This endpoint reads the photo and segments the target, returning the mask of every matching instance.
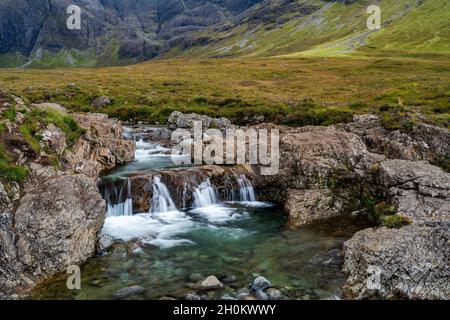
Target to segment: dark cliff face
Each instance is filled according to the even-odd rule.
[[[0,54],[17,53],[29,58],[41,58],[42,52],[58,53],[62,50],[76,49],[82,51],[89,50],[93,56],[98,56],[105,52],[117,50],[119,59],[135,58],[137,60],[149,59],[158,55],[163,51],[170,50],[172,46],[182,43],[192,38],[192,34],[207,27],[232,21],[235,16],[262,0],[251,0],[247,1],[233,0],[180,0],[174,1],[152,0],[2,0],[0,4]],[[82,7],[82,30],[68,30],[65,23],[69,15],[65,12],[71,3]]]

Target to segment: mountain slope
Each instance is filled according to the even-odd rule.
[[[28,65],[33,66],[86,66],[127,64],[159,57],[211,57],[288,55],[292,56],[313,55],[329,55],[411,53],[450,53],[450,2],[446,0],[339,0],[335,1],[313,0],[173,0],[47,0],[39,2],[32,0],[3,0],[0,4],[0,66]],[[65,25],[68,15],[65,11],[69,4],[78,4],[82,9],[82,30],[68,30]],[[382,29],[378,31],[369,31],[366,26],[367,15],[366,10],[370,4],[378,4],[382,11]]]

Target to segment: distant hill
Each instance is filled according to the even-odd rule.
[[[156,58],[189,57],[269,56],[280,55],[302,56],[307,55],[389,54],[394,53],[435,54],[450,53],[450,0],[344,0],[332,1],[310,0],[102,0],[0,0],[0,66],[94,66],[127,64]],[[82,9],[82,30],[67,30],[66,25],[66,9],[71,4],[78,4]],[[380,5],[382,12],[382,29],[378,31],[369,31],[366,26],[367,15],[366,10],[370,4]]]

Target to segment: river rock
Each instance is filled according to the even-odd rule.
[[[450,222],[427,222],[414,224],[398,229],[367,229],[359,232],[344,245],[345,255],[344,270],[350,273],[345,285],[344,290],[347,297],[361,299],[371,298],[375,297],[385,299],[399,298],[416,299],[450,299]]]
[[[220,288],[224,287],[223,286],[223,284],[214,276],[210,276],[205,279],[205,280],[201,282],[200,287],[200,289],[205,290],[212,290]]]
[[[135,285],[136,286],[132,286],[120,289],[113,293],[113,294],[112,298],[116,300],[121,300],[135,296],[141,295],[145,290],[145,288],[144,287]]]
[[[281,298],[282,296],[282,294],[280,290],[273,288],[268,288],[266,291],[266,293],[269,299],[272,300],[277,300]]]
[[[271,285],[270,281],[265,278],[261,276],[260,276],[255,279],[254,280],[252,284],[251,289],[256,292],[259,291],[263,291],[271,287]]]
[[[101,235],[98,240],[97,245],[97,253],[101,254],[111,248],[114,243],[114,239],[109,235],[105,234],[101,234]]]

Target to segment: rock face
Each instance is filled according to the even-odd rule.
[[[386,196],[390,201],[396,205],[398,214],[409,218],[413,221],[450,221],[450,174],[444,172],[439,168],[431,165],[427,162],[423,161],[388,160],[381,163],[380,168],[380,183],[386,191]]]
[[[345,259],[344,270],[348,271],[349,275],[344,288],[348,297],[361,299],[377,297],[385,299],[396,298],[421,299],[448,299],[450,295],[450,221],[444,222],[430,222],[418,223],[398,229],[389,229],[385,228],[364,230],[358,233],[350,240],[345,243]]]
[[[7,181],[7,189],[0,181],[0,298],[11,298],[13,294],[24,294],[38,283],[61,272],[65,272],[68,266],[80,264],[95,253],[99,234],[104,222],[106,205],[98,190],[97,179],[100,171],[134,159],[135,142],[122,139],[123,129],[120,123],[98,114],[92,116],[80,114],[75,117],[87,131],[78,141],[72,150],[66,150],[66,138],[63,132],[52,123],[46,125],[43,129],[40,145],[49,149],[57,159],[63,159],[62,170],[56,168],[44,158],[48,155],[44,152],[36,152],[21,134],[17,124],[10,122],[2,136],[2,143],[16,165],[23,165],[30,172],[25,182]],[[16,111],[28,108],[20,98],[15,98],[14,102]],[[107,249],[107,240],[99,243],[99,249]]]
[[[78,264],[84,261],[94,253],[98,234],[103,224],[105,213],[105,204],[98,191],[95,183],[89,178],[84,175],[60,175],[47,179],[42,179],[39,184],[28,189],[26,195],[21,198],[19,205],[14,214],[4,214],[1,231],[1,257],[6,260],[0,262],[0,293],[11,293],[18,288],[28,288],[48,277],[64,271],[69,265]]]
[[[449,157],[450,153],[450,131],[446,129],[433,126],[419,122],[419,123],[412,127],[411,131],[407,133],[396,130],[388,130],[380,126],[379,117],[372,115],[364,115],[362,116],[356,116],[354,122],[342,125],[345,130],[354,133],[360,137],[371,152],[382,154],[391,159],[416,160],[426,160],[432,163],[437,163]]]
[[[75,172],[80,173],[84,173],[91,176],[97,177],[101,171],[109,170],[118,165],[134,161],[136,145],[134,141],[127,140],[123,139],[123,128],[120,122],[110,119],[105,114],[75,114],[74,117],[81,127],[88,131],[72,148],[72,150],[65,155],[66,166]]]
[[[200,0],[192,0],[181,2],[172,2],[152,0],[110,0],[106,1],[90,0],[54,0],[37,4],[35,0],[3,0],[0,4],[0,53],[11,53],[39,60],[43,53],[57,54],[63,52],[67,65],[73,65],[77,58],[68,51],[74,49],[80,54],[85,53],[86,57],[92,59],[86,51],[95,47],[108,58],[111,58],[111,45],[119,43],[118,53],[112,57],[132,61],[139,61],[152,58],[178,45],[184,48],[195,45],[196,41],[208,42],[207,38],[196,40],[193,36],[197,31],[216,24],[233,22],[231,18],[249,7],[264,0],[238,1],[223,0],[211,2]],[[70,14],[65,14],[69,5],[78,5],[81,9],[81,30],[70,30],[65,26]]]
[[[143,175],[130,176],[131,188],[131,192],[133,196],[133,209],[137,212],[148,212],[151,208],[151,200],[153,193],[153,181],[154,177],[160,177],[161,181],[166,185],[178,209],[191,207],[194,201],[192,195],[192,191],[208,179],[217,192],[220,200],[232,200],[233,190],[239,194],[239,187],[237,179],[243,174],[249,179],[253,181],[254,174],[250,168],[241,166],[229,168],[211,165],[194,168],[174,170],[164,170],[152,172],[147,172]],[[113,182],[123,184],[121,188],[128,188],[127,182]],[[101,188],[108,188],[108,182],[103,182],[106,184]],[[111,186],[110,187],[117,188],[117,186]]]
[[[64,134],[61,129],[55,126],[54,124],[50,123],[45,129],[42,134],[42,145],[50,148],[54,150],[57,154],[62,154],[63,152],[66,148],[66,138]]]
[[[414,224],[398,229],[367,229],[360,232],[344,244],[345,258],[345,270],[349,272],[349,277],[345,286],[345,292],[349,297],[360,298],[378,297],[383,298],[392,298],[397,297],[413,299],[449,299],[450,293],[450,175],[426,162],[417,162],[401,160],[388,160],[380,164],[380,184],[386,192],[386,198],[397,206],[397,214],[408,217]]]
[[[174,130],[179,129],[192,129],[195,122],[201,122],[204,129],[205,128],[224,129],[231,128],[232,124],[230,120],[225,118],[212,118],[207,116],[195,114],[194,113],[190,114],[186,114],[176,111],[169,116],[168,123],[170,129]]]
[[[292,225],[300,226],[315,221],[346,214],[358,209],[359,203],[355,200],[362,191],[362,186],[373,179],[370,168],[384,159],[384,156],[371,153],[358,136],[335,127],[305,127],[292,129],[281,128],[280,135],[280,167],[278,175],[258,177],[257,185],[263,199],[282,203],[288,214]]]
[[[373,298],[450,299],[450,241],[450,174],[424,160],[435,162],[449,156],[449,130],[419,124],[408,134],[386,130],[379,125],[377,117],[365,116],[350,124],[327,127],[279,128],[281,133],[280,150],[280,169],[277,175],[256,178],[260,198],[280,202],[287,211],[291,225],[298,227],[313,222],[351,213],[355,214],[364,213],[363,205],[359,200],[368,194],[372,194],[393,205],[396,214],[409,219],[413,223],[400,229],[379,228],[362,230],[344,245],[345,260],[344,269],[349,275],[344,290],[347,297],[360,299]]]

